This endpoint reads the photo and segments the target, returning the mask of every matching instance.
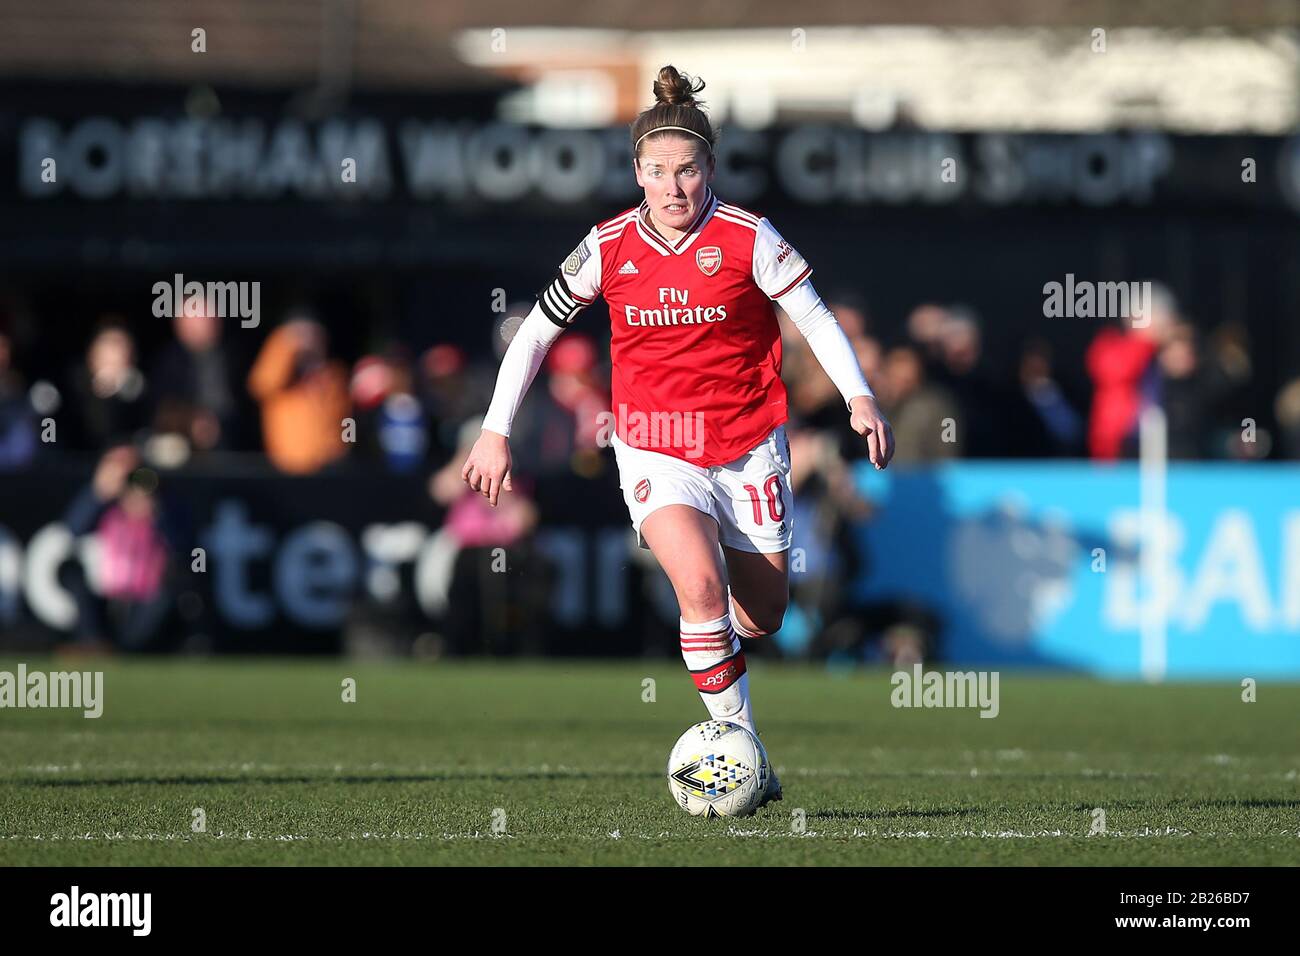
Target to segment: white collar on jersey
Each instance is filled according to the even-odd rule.
[[[691,245],[720,203],[710,187],[706,187],[705,200],[700,211],[682,236],[672,242],[665,239],[649,224],[649,205],[644,199],[640,205],[636,219],[637,230],[647,244],[665,256],[682,254]]]

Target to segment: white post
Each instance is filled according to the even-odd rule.
[[[1140,581],[1145,584],[1140,589],[1140,667],[1143,680],[1152,683],[1162,682],[1166,674],[1167,658],[1167,554],[1166,531],[1167,422],[1162,408],[1152,405],[1142,411],[1139,422],[1140,522]]]

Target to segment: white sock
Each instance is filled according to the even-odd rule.
[[[751,713],[745,659],[739,640],[732,627],[729,614],[710,621],[691,622],[680,617],[680,636],[683,658],[705,705],[713,719],[730,721],[741,725],[752,733],[756,733]]]

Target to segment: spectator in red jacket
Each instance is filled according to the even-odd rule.
[[[1157,401],[1156,386],[1158,371],[1153,361],[1168,328],[1176,319],[1176,306],[1166,290],[1156,286],[1152,291],[1148,322],[1128,315],[1117,324],[1103,328],[1090,343],[1085,356],[1086,369],[1095,387],[1088,429],[1088,446],[1091,457],[1100,460],[1113,460],[1136,455],[1137,422],[1141,411],[1148,403]]]

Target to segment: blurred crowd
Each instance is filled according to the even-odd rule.
[[[963,458],[1088,458],[1105,462],[1138,457],[1139,421],[1148,408],[1163,411],[1170,459],[1300,458],[1300,377],[1283,386],[1272,408],[1278,443],[1252,403],[1253,372],[1249,341],[1241,327],[1225,324],[1205,333],[1184,317],[1168,291],[1157,286],[1145,315],[1121,317],[1098,328],[1082,353],[1067,357],[1075,367],[1062,370],[1050,342],[1034,335],[1020,341],[1012,375],[991,372],[979,317],[966,307],[924,303],[913,309],[893,338],[878,334],[864,305],[849,295],[827,301],[851,341],[868,380],[893,427],[896,441],[895,468]],[[793,325],[783,321],[783,376],[789,387],[796,510],[796,547],[804,549],[806,573],[792,576],[792,599],[785,626],[773,638],[785,655],[882,660],[901,667],[933,656],[943,625],[931,609],[905,600],[860,603],[848,593],[850,584],[868,574],[849,536],[854,522],[870,517],[872,505],[852,479],[852,464],[866,455],[865,443],[846,428],[844,402]],[[1065,383],[1085,380],[1083,391]]]
[[[490,353],[442,343],[415,355],[398,341],[361,356],[334,355],[327,327],[307,315],[291,314],[268,334],[255,336],[207,314],[183,315],[172,320],[172,335],[149,355],[142,354],[129,322],[121,316],[103,315],[71,366],[35,377],[25,372],[20,321],[0,313],[0,469],[18,469],[63,450],[94,452],[130,442],[163,466],[175,467],[214,451],[263,452],[274,467],[287,474],[310,474],[348,459],[369,460],[397,473],[440,465],[455,452],[462,425],[486,410],[500,358],[529,303],[515,303],[495,325]],[[1249,402],[1252,373],[1251,343],[1238,325],[1201,329],[1184,318],[1170,295],[1160,290],[1145,326],[1124,318],[1098,330],[1083,354],[1069,356],[1068,382],[1085,372],[1090,394],[1071,394],[1058,378],[1060,359],[1040,335],[1022,339],[1013,375],[990,373],[980,318],[963,306],[920,304],[904,319],[900,334],[885,336],[875,329],[865,307],[846,295],[829,303],[854,346],[861,364],[894,426],[900,465],[956,458],[1088,457],[1107,460],[1136,456],[1137,417],[1146,406],[1162,407],[1167,420],[1169,457],[1176,459],[1300,458],[1300,376],[1284,384],[1273,403],[1274,436]],[[557,342],[522,412],[511,446],[528,471],[589,470],[597,438],[596,414],[608,406],[608,349],[596,329],[570,332]],[[792,324],[783,321],[784,376],[796,425],[843,432],[843,405]]]
[[[334,354],[326,326],[307,315],[290,315],[250,349],[250,338],[231,321],[200,314],[172,319],[172,336],[152,354],[142,354],[128,321],[119,315],[102,315],[75,361],[53,375],[33,376],[24,371],[19,323],[0,316],[0,470],[16,470],[39,464],[42,456],[95,453],[130,444],[155,466],[174,468],[226,452],[261,453],[281,473],[307,476],[351,461],[376,465],[394,473],[414,472],[447,462],[459,446],[463,425],[487,410],[499,361],[518,318],[497,322],[494,353],[471,355],[455,344],[437,344],[415,355],[398,341],[357,358]],[[571,453],[595,447],[597,413],[609,405],[593,339],[575,335],[557,343],[522,415],[512,446],[530,471],[584,467]]]
[[[1300,458],[1299,377],[1282,387],[1271,410],[1277,425],[1278,446],[1252,399],[1253,373],[1249,341],[1241,326],[1225,324],[1204,333],[1182,316],[1169,293],[1157,288],[1149,315],[1118,319],[1099,328],[1081,355],[1069,355],[1069,375],[1064,375],[1050,343],[1039,335],[1020,341],[1012,375],[994,375],[985,356],[980,318],[964,307],[921,304],[907,316],[901,335],[887,339],[875,334],[864,308],[850,299],[828,302],[851,340],[866,375],[891,422],[897,439],[896,463],[911,464],[958,458],[1020,458],[1075,457],[1106,461],[1137,457],[1138,419],[1148,406],[1164,411],[1171,459],[1219,459]],[[790,387],[792,419],[811,427],[838,427],[843,417],[843,404],[797,332],[784,325],[785,378]],[[1078,380],[1081,366],[1088,386],[1083,394],[1063,383]]]
[[[97,589],[78,589],[79,600],[124,602],[118,633],[147,634],[165,575],[159,556],[177,536],[164,508],[151,504],[159,473],[233,453],[258,454],[285,475],[307,475],[360,467],[419,476],[446,517],[438,533],[446,551],[444,594],[496,586],[478,567],[498,547],[508,547],[545,582],[544,563],[531,547],[539,521],[533,482],[554,478],[618,485],[597,419],[610,405],[607,343],[597,328],[569,330],[553,347],[515,422],[511,439],[515,492],[494,509],[461,482],[459,472],[491,396],[500,359],[532,302],[517,302],[493,320],[490,353],[443,342],[416,354],[397,340],[361,356],[335,354],[327,327],[307,314],[293,313],[267,332],[248,333],[232,321],[195,313],[174,318],[167,340],[144,355],[127,319],[103,315],[70,367],[33,376],[24,366],[24,329],[31,338],[33,325],[0,313],[0,472],[27,469],[62,453],[98,455],[96,477],[64,516],[72,527],[96,531],[118,557],[114,571]],[[1041,336],[1020,341],[1014,375],[991,373],[980,317],[960,305],[920,304],[887,336],[852,295],[828,300],[895,430],[897,467],[964,458],[1086,457],[1106,461],[1136,456],[1139,417],[1148,406],[1164,410],[1169,457],[1176,459],[1300,458],[1300,377],[1282,385],[1267,423],[1251,405],[1252,345],[1238,326],[1202,329],[1182,316],[1174,299],[1161,289],[1145,325],[1122,319],[1097,329],[1083,353],[1068,356],[1067,380],[1088,382],[1086,394],[1063,384],[1059,357]],[[791,612],[773,647],[789,655],[858,653],[865,641],[896,663],[921,658],[931,652],[937,625],[923,608],[853,606],[845,587],[862,573],[849,529],[873,513],[853,474],[866,445],[848,429],[844,403],[791,323],[782,315],[784,374],[789,393],[796,508],[809,572],[795,576]],[[488,619],[483,608],[502,596],[481,595],[479,602],[445,602],[450,618],[478,607],[477,618],[445,622],[451,652],[529,650],[527,610]],[[672,620],[671,592],[657,580],[649,598]],[[105,607],[84,606],[84,626],[103,630]],[[649,555],[635,553],[652,575]]]

